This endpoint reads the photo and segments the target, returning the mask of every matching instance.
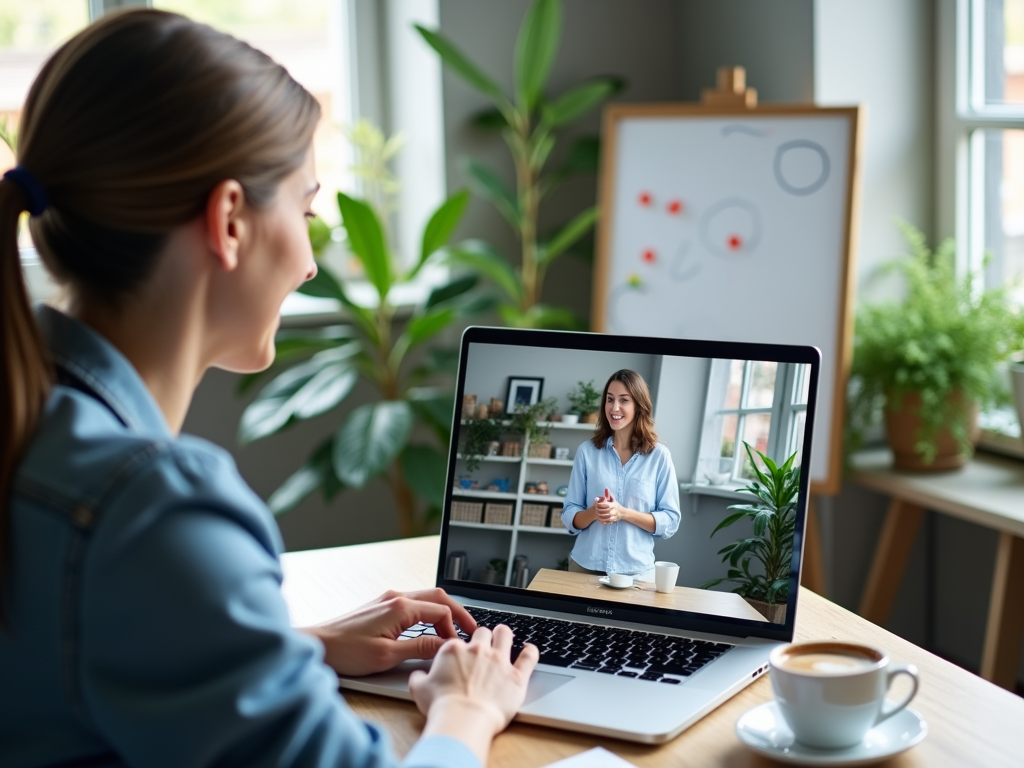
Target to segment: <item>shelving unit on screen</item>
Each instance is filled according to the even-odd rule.
[[[810,105],[774,105],[757,107],[742,86],[729,93],[731,69],[721,90],[707,92],[703,104],[610,105],[604,113],[600,224],[594,282],[592,330],[613,333],[735,341],[804,344],[819,347],[823,357],[810,471],[812,493],[837,494],[841,480],[841,446],[845,387],[851,351],[854,236],[857,216],[860,108],[821,108]]]
[[[484,567],[491,559],[505,559],[507,564],[504,586],[512,586],[511,565],[518,554],[527,555],[532,574],[541,567],[556,568],[560,560],[567,557],[573,544],[560,520],[564,498],[556,492],[559,487],[568,484],[575,453],[580,443],[593,436],[594,424],[546,423],[552,448],[568,447],[570,459],[530,457],[530,442],[525,440],[520,457],[483,456],[476,471],[469,471],[464,457],[458,454],[453,491],[448,550],[468,552],[471,570],[469,581],[479,581]],[[546,482],[549,490],[548,494],[527,492],[528,484]],[[485,490],[495,480],[508,480],[508,492]],[[462,479],[476,487],[462,488]],[[508,509],[508,522],[500,517]]]

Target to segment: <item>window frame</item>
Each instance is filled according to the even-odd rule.
[[[789,363],[777,363],[772,405],[758,407],[747,405],[753,366],[759,361],[714,359],[709,366],[705,410],[698,459],[698,467],[726,458],[721,453],[723,433],[722,420],[736,414],[737,420],[734,436],[734,446],[729,483],[741,486],[750,480],[742,475],[744,453],[739,448],[746,417],[752,415],[769,414],[768,439],[765,454],[772,457],[783,455],[779,448],[784,446],[787,457],[795,450],[796,424],[800,414],[807,411],[806,397],[801,403],[798,398],[807,373],[806,366]],[[734,362],[743,362],[738,406],[734,408],[721,407],[730,382],[729,373]],[[716,382],[720,382],[720,391],[716,391]]]

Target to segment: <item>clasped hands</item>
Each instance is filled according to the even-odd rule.
[[[625,515],[625,510],[611,495],[608,489],[604,488],[604,496],[594,498],[594,509],[597,520],[603,524],[607,525],[624,519]]]

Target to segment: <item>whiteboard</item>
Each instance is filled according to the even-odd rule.
[[[770,107],[751,110],[716,111],[696,106],[616,105],[605,111],[601,210],[595,271],[592,323],[594,330],[616,333],[734,341],[815,345],[823,353],[810,471],[813,491],[836,494],[840,483],[844,392],[850,357],[852,240],[857,184],[858,108]]]

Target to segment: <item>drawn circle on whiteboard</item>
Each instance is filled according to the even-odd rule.
[[[622,333],[648,333],[653,332],[649,324],[650,308],[649,290],[641,282],[633,283],[628,281],[616,287],[609,296],[608,311],[610,331]]]
[[[758,210],[753,204],[740,198],[726,198],[708,208],[700,220],[700,236],[702,244],[711,252],[721,256],[734,257],[739,253],[753,251],[759,243],[761,232],[761,218]]]
[[[793,140],[781,144],[776,150],[773,167],[774,176],[778,184],[785,192],[797,196],[807,196],[821,189],[829,178],[830,172],[830,159],[825,149],[818,143],[808,140]]]

